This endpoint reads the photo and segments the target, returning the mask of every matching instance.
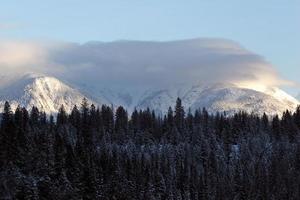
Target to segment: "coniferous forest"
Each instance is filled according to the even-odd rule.
[[[0,199],[49,199],[58,200],[62,199],[147,200],[167,200],[171,199],[194,200],[208,200],[212,199],[223,200],[241,200],[248,199],[259,200],[276,199],[281,200],[300,199],[300,106],[295,112],[286,111],[282,116],[259,116],[242,112],[229,117],[224,113],[211,115],[204,109],[200,109],[193,113],[189,112],[185,113],[180,98],[174,108],[170,108],[166,116],[159,116],[149,109],[143,110],[135,110],[129,117],[126,110],[122,107],[114,108],[104,105],[98,108],[84,100],[81,105],[75,106],[70,113],[62,106],[56,117],[48,116],[34,107],[29,111],[21,107],[13,111],[7,101],[1,118],[0,143]]]

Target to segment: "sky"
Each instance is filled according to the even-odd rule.
[[[94,0],[28,0],[24,1],[11,0],[1,2],[0,11],[0,41],[11,40],[58,41],[78,43],[82,44],[91,41],[138,40],[155,41],[161,41],[178,40],[194,38],[222,38],[232,40],[238,43],[243,47],[261,56],[275,68],[283,79],[294,81],[296,86],[292,87],[285,85],[281,86],[293,95],[300,92],[299,84],[300,80],[300,0],[251,0],[246,1],[234,0],[191,0],[187,1],[171,0],[112,0],[108,1]]]

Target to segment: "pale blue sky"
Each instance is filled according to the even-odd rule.
[[[263,56],[276,67],[282,76],[287,79],[300,82],[300,0],[249,0],[245,1],[239,0],[166,0],[112,0],[108,1],[94,0],[28,0],[24,1],[10,0],[1,2],[0,11],[0,38],[19,39],[51,39],[83,43],[91,40],[108,41],[123,39],[146,40],[170,40],[201,37],[215,37],[231,39],[238,42],[246,48]],[[295,95],[299,88],[286,88]]]

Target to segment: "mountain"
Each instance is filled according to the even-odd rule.
[[[296,97],[296,100],[297,98],[300,102],[300,92]]]
[[[215,85],[208,87],[201,92],[197,98],[191,105],[192,110],[203,107],[207,108],[209,112],[213,113],[218,112],[225,112],[228,114],[232,114],[237,112],[241,110],[251,113],[251,112],[262,115],[264,113],[271,115],[280,114],[286,110],[294,110],[299,102],[290,96],[277,88],[269,88],[268,91],[262,92],[251,89],[245,88],[241,88],[235,85],[225,85],[221,84],[219,85]]]
[[[23,76],[9,80],[9,84],[2,84],[0,91],[0,108],[2,111],[5,101],[9,101],[13,110],[19,105],[23,106],[29,110],[33,105],[44,111],[48,114],[57,113],[57,112],[61,105],[64,105],[66,111],[70,111],[74,105],[80,105],[80,104],[85,96],[76,89],[69,86],[57,79],[53,77],[41,75],[33,74],[28,74]],[[88,101],[93,102],[92,99]]]
[[[261,114],[266,113],[270,115],[280,114],[286,110],[294,110],[299,102],[295,99],[278,88],[270,88],[264,92],[257,91],[252,89],[238,87],[238,85],[219,83],[205,86],[198,85],[185,90],[185,92],[181,91],[176,94],[176,90],[173,89],[154,91],[145,95],[145,96],[137,106],[139,108],[144,108],[149,107],[159,112],[160,111],[166,112],[169,105],[174,105],[178,96],[182,99],[183,105],[187,108],[191,108],[191,112],[197,109],[205,107],[210,113],[225,112],[230,115],[239,111],[245,111],[251,113]]]
[[[117,106],[122,105],[131,113],[135,108],[140,109],[145,109],[149,107],[159,114],[163,114],[167,112],[169,106],[174,106],[176,102],[177,97],[181,98],[186,111],[190,108],[192,112],[205,107],[210,113],[225,112],[229,115],[242,110],[259,114],[266,113],[270,115],[280,114],[286,110],[294,110],[299,103],[299,101],[277,88],[268,88],[263,91],[259,91],[239,86],[229,83],[223,83],[188,86],[188,85],[175,86],[167,88],[153,89],[146,88],[138,91],[131,88],[116,88],[98,87],[94,88],[89,86],[88,84],[79,86],[74,84],[68,85],[62,81],[50,76],[33,74],[28,74],[23,76],[15,78],[2,77],[0,84],[0,109],[3,109],[4,102],[8,100],[11,104],[13,111],[19,104],[29,109],[34,105],[49,114],[56,113],[62,104],[65,106],[66,111],[70,111],[74,105],[80,105],[83,98],[87,98],[89,102],[98,105],[103,104]]]

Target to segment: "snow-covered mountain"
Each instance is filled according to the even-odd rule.
[[[20,104],[29,110],[33,105],[49,114],[57,112],[61,105],[64,105],[66,110],[70,111],[75,104],[79,106],[85,96],[92,103],[99,105],[104,104],[117,106],[121,105],[127,108],[130,114],[134,108],[141,109],[145,109],[148,107],[158,113],[162,114],[167,112],[169,106],[174,106],[176,101],[177,97],[181,98],[185,108],[194,111],[197,109],[205,107],[210,113],[221,112],[225,112],[229,115],[242,110],[250,113],[253,112],[259,114],[266,113],[270,115],[279,114],[286,110],[294,110],[300,102],[278,88],[268,88],[263,91],[259,91],[243,87],[228,83],[224,83],[188,86],[173,87],[156,89],[145,88],[142,92],[130,88],[122,89],[99,87],[93,88],[87,85],[81,86],[71,83],[72,87],[54,77],[33,74],[29,74],[16,78],[11,78],[3,77],[0,87],[0,109],[3,109],[3,105],[6,100],[10,101],[13,110]]]
[[[9,79],[8,83],[2,85],[0,89],[0,109],[2,110],[5,101],[9,101],[13,110],[19,105],[23,106],[29,110],[31,109],[33,105],[44,111],[48,114],[57,113],[57,112],[61,105],[64,105],[66,111],[70,111],[74,105],[80,105],[80,104],[85,96],[76,89],[69,86],[57,79],[53,77],[46,76],[33,74],[29,74],[13,79]]]
[[[140,108],[144,108],[149,107],[157,111],[165,112],[169,105],[174,105],[178,95],[181,99],[185,108],[190,108],[193,112],[197,109],[205,107],[210,113],[221,112],[225,112],[229,115],[242,110],[251,113],[263,114],[264,113],[271,115],[279,114],[286,110],[294,110],[299,103],[296,99],[287,94],[283,91],[277,88],[270,88],[263,92],[257,91],[252,89],[242,88],[232,84],[220,84],[215,84],[203,86],[200,85],[191,87],[184,92],[181,91],[176,93],[176,90],[165,90],[153,91],[152,93],[148,93],[142,100],[138,106]]]
[[[241,88],[235,85],[227,85],[220,84],[216,85],[210,86],[202,91],[197,98],[191,105],[192,111],[200,107],[205,107],[211,112],[225,112],[229,114],[232,114],[240,110],[245,111],[249,113],[253,112],[259,114],[266,113],[270,115],[280,114],[286,110],[294,110],[299,102],[295,99],[281,90],[277,88],[270,88],[264,92],[258,91],[251,89],[245,88]]]

